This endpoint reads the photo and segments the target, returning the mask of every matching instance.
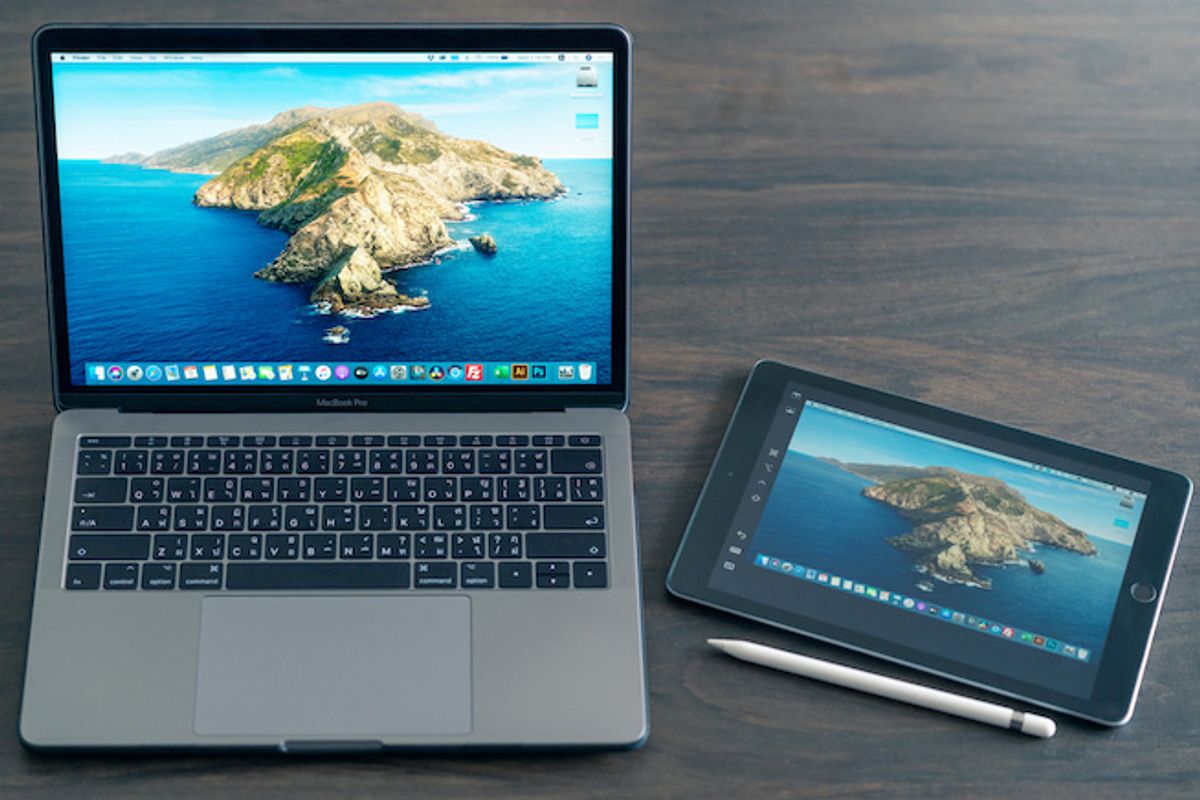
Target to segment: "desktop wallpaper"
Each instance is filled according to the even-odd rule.
[[[72,380],[83,384],[85,362],[142,361],[554,361],[595,361],[597,382],[611,381],[612,63],[540,63],[54,63],[53,72]]]
[[[753,539],[754,550],[1056,639],[1101,653],[1144,502],[1142,495],[1114,491],[809,403],[803,409]]]

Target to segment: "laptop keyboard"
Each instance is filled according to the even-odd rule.
[[[285,590],[430,589],[509,590],[602,589],[608,586],[602,443],[599,435],[361,435],[159,436],[82,436],[78,439],[65,584],[67,590]]]

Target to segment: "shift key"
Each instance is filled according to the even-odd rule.
[[[73,509],[72,520],[72,530],[79,531],[128,531],[133,529],[134,515],[134,508],[130,506],[77,506]]]
[[[146,560],[150,553],[150,536],[138,534],[126,535],[91,535],[81,534],[71,536],[69,546],[69,558],[73,560],[86,560],[90,561],[101,560]]]

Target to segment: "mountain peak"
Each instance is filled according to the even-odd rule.
[[[369,124],[378,127],[396,127],[397,121],[433,132],[438,132],[436,125],[431,121],[413,112],[407,111],[392,103],[384,101],[371,102],[342,107],[321,113],[318,119],[334,123],[353,125]]]

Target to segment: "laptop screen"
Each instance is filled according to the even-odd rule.
[[[582,388],[614,382],[614,76],[611,52],[431,52],[427,53],[138,53],[54,52],[51,56],[68,348],[72,385],[124,389],[426,387]]]

